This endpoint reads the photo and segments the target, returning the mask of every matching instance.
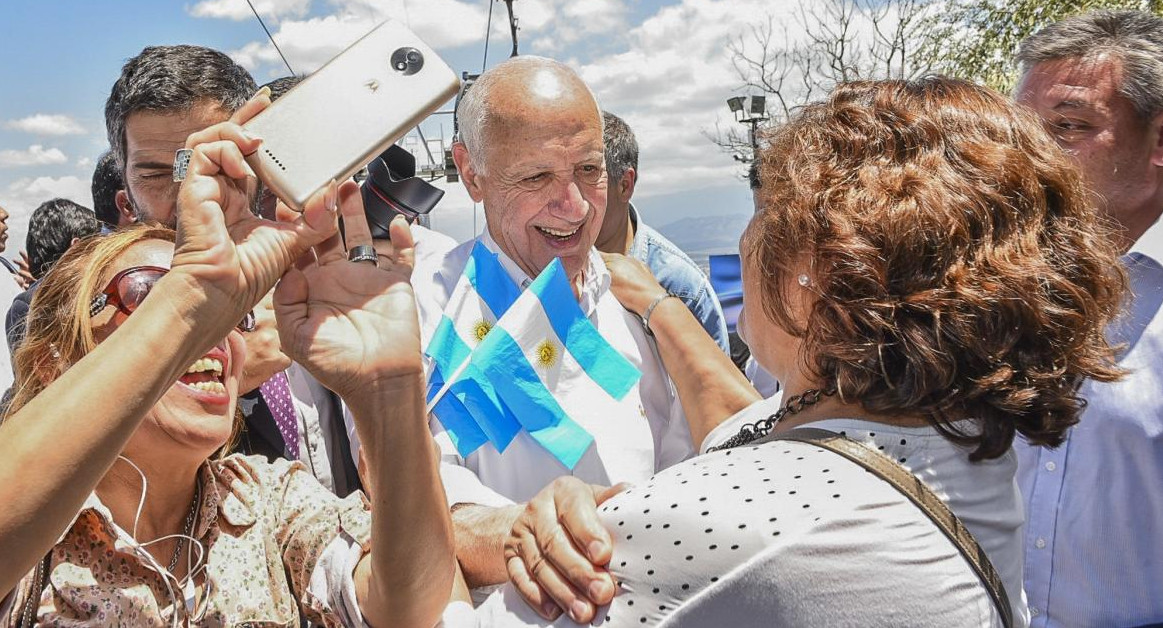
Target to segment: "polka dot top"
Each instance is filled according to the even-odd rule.
[[[597,624],[610,626],[807,625],[981,626],[1002,625],[987,593],[960,554],[927,517],[888,484],[834,453],[803,443],[776,442],[703,455],[662,472],[604,504],[599,514],[614,536],[614,558],[610,566],[621,591],[609,608],[602,609]],[[899,428],[855,420],[827,420],[811,426],[843,433],[889,456],[921,477],[963,520],[989,554],[1004,581],[1013,605],[1015,625],[1029,624],[1021,584],[1021,505],[1015,486],[1013,453],[991,462],[969,463],[967,453],[929,428]]]

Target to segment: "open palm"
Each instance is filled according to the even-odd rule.
[[[377,384],[401,375],[414,375],[422,370],[418,319],[413,290],[409,282],[413,261],[413,243],[407,224],[401,220],[391,226],[392,255],[380,257],[379,265],[348,261],[336,237],[315,248],[317,259],[302,263],[287,273],[275,291],[275,306],[282,346],[292,359],[308,368],[320,382],[346,399],[374,390]],[[348,248],[372,242],[363,214],[362,201],[355,183],[345,183],[339,192]]]

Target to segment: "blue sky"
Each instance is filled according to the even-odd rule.
[[[786,11],[786,3],[754,0],[517,0],[513,6],[521,21],[520,52],[556,57],[578,69],[607,109],[624,116],[639,136],[641,182],[634,198],[647,222],[663,229],[684,219],[737,219],[750,211],[750,197],[739,164],[705,137],[717,127],[735,125],[723,103],[741,84],[731,67],[726,43],[772,11]],[[107,146],[102,115],[104,101],[125,60],[151,44],[194,43],[223,50],[251,70],[259,84],[286,73],[244,0],[148,1],[15,0],[0,9],[0,153],[0,204],[11,212],[8,257],[22,247],[28,213],[40,202],[59,194],[91,206],[88,190],[93,161]],[[254,0],[296,72],[311,71],[387,16],[405,21],[457,70],[480,71],[489,0]],[[433,226],[460,239],[472,236],[474,208],[458,184],[450,184],[445,201],[433,211]],[[495,3],[488,66],[507,58],[510,44],[504,3]],[[431,119],[423,126],[429,138],[451,135],[451,122],[446,116]]]

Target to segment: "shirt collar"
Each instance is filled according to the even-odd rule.
[[[1163,219],[1157,219],[1137,241],[1133,244],[1127,254],[1145,257],[1154,261],[1158,264],[1163,264]]]
[[[592,247],[589,252],[579,301],[579,305],[588,318],[596,308],[598,301],[609,289],[612,279],[605,264],[596,248]],[[529,286],[533,280],[510,258],[504,253],[486,228],[480,237],[480,241],[484,244],[486,248],[497,255],[502,267],[513,281],[523,290]]]
[[[230,487],[219,481],[211,467],[211,462],[206,462],[199,470],[199,477],[202,488],[202,495],[194,537],[201,539],[217,521],[218,514],[221,513],[222,518],[233,526],[242,527],[253,525],[256,521],[254,502],[261,497],[244,483],[233,483]],[[107,529],[112,537],[117,538],[116,529],[111,513],[94,490],[87,498],[73,523],[68,526],[58,541],[62,540],[79,518],[87,513],[97,517],[100,524]]]
[[[629,251],[627,252],[628,256],[640,259],[645,259],[645,255],[647,248],[646,236],[643,229],[639,228],[639,221],[636,209],[631,202],[629,205],[629,216],[630,226],[633,230],[634,234]]]

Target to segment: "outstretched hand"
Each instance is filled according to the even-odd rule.
[[[611,290],[623,307],[641,317],[650,303],[659,296],[667,293],[666,289],[662,287],[647,265],[638,259],[615,253],[601,253],[602,257],[611,275]]]
[[[350,261],[338,234],[317,246],[287,273],[276,289],[275,304],[281,342],[285,352],[295,361],[305,366],[324,385],[349,401],[363,394],[374,394],[379,385],[399,376],[415,376],[422,373],[419,324],[414,295],[409,281],[413,264],[413,240],[406,221],[399,217],[390,225],[391,253],[379,256],[379,263]],[[351,181],[339,187],[339,199],[345,227],[346,249],[373,244],[358,187]]]
[[[187,176],[180,189],[178,200],[176,249],[170,273],[186,277],[191,285],[206,296],[204,324],[214,323],[206,330],[208,337],[223,337],[271,288],[302,253],[337,232],[337,186],[333,183],[310,198],[301,216],[291,222],[279,222],[258,218],[250,212],[252,192],[258,180],[244,156],[257,151],[262,140],[247,133],[240,125],[270,105],[269,90],[261,90],[229,120],[189,136],[185,147],[192,150]]]

